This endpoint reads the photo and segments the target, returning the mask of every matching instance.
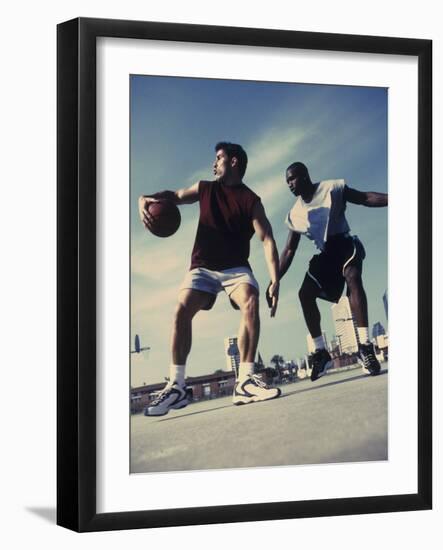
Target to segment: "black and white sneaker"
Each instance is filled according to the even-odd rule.
[[[357,359],[360,364],[362,368],[363,373],[373,376],[379,375],[381,369],[380,364],[375,355],[373,343],[367,344],[359,344],[359,351]]]
[[[180,409],[187,406],[191,400],[191,390],[176,383],[175,383],[170,386],[168,384],[159,395],[149,406],[145,407],[144,412],[144,416],[160,416],[165,415],[172,409]]]
[[[312,363],[311,382],[315,381],[321,377],[326,374],[327,370],[332,366],[332,359],[329,353],[326,349],[322,349],[315,352],[312,357]]]
[[[281,390],[278,388],[268,386],[258,375],[249,375],[243,382],[237,381],[234,388],[233,397],[233,405],[240,405],[273,399],[281,395]]]

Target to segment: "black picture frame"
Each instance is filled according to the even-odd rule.
[[[223,27],[150,22],[79,18],[58,25],[57,98],[58,262],[57,313],[58,317],[57,354],[57,524],[79,532],[296,518],[430,509],[432,505],[432,244],[432,168],[432,44],[430,40]],[[96,323],[96,255],[96,41],[97,37],[108,37],[286,48],[415,56],[418,61],[418,236],[418,486],[417,494],[235,505],[159,510],[146,510],[102,514],[96,512]]]

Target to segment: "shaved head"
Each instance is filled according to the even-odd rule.
[[[292,193],[296,196],[302,196],[305,198],[312,194],[314,189],[306,165],[300,162],[293,162],[286,170],[286,181]]]
[[[291,171],[298,176],[309,176],[307,166],[300,162],[295,162],[288,166],[288,167],[286,171],[292,170]]]

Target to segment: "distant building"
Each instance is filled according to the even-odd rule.
[[[338,341],[340,353],[350,354],[358,351],[358,341],[356,325],[352,315],[348,298],[344,295],[337,304],[333,304],[331,308],[336,334]]]
[[[284,366],[282,372],[282,382],[293,382],[297,375],[298,367],[296,363],[292,360],[288,361],[285,361]]]
[[[375,339],[379,336],[387,334],[383,326],[380,322],[376,322],[373,326],[372,333],[372,337]]]
[[[385,334],[383,335],[379,335],[375,338],[375,342],[377,346],[381,349],[383,349],[388,348],[389,344],[389,339],[387,335]]]
[[[375,345],[377,357],[378,357],[380,361],[388,361],[389,340],[388,336],[385,334],[381,335],[378,335],[375,339]]]
[[[338,338],[332,338],[329,345],[329,351],[334,355],[339,355],[340,351],[339,346],[339,342]]]
[[[383,295],[383,301],[385,312],[386,318],[388,321],[388,292],[387,289]]]
[[[191,389],[194,401],[217,398],[232,395],[233,389],[235,384],[236,376],[234,372],[221,371],[216,373],[193,377],[186,377],[186,386]],[[136,413],[140,412],[154,400],[165,386],[164,382],[139,387],[131,388],[131,413]]]
[[[298,367],[297,372],[297,378],[300,379],[304,379],[307,377],[307,373],[306,356],[298,359],[297,362]]]
[[[304,358],[306,367],[306,373],[307,377],[310,377],[312,372],[312,365],[309,359],[309,356],[307,355],[306,354]]]
[[[313,353],[316,351],[314,343],[312,336],[308,333],[306,338],[307,340],[307,349],[309,354]],[[323,342],[326,349],[328,348],[326,336],[326,332],[323,332],[322,335]]]
[[[227,370],[232,371],[237,375],[240,362],[240,356],[238,346],[238,337],[226,337],[224,340],[224,345],[226,360]]]

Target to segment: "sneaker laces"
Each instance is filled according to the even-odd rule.
[[[372,347],[368,346],[362,346],[362,350],[363,360],[365,364],[366,367],[370,367],[376,360],[376,358]]]
[[[269,388],[269,387],[262,379],[262,378],[257,375],[253,374],[248,376],[252,379],[254,383],[258,386],[262,388]]]
[[[151,404],[151,406],[160,404],[163,401],[169,396],[171,392],[172,386],[166,386],[157,397]]]

